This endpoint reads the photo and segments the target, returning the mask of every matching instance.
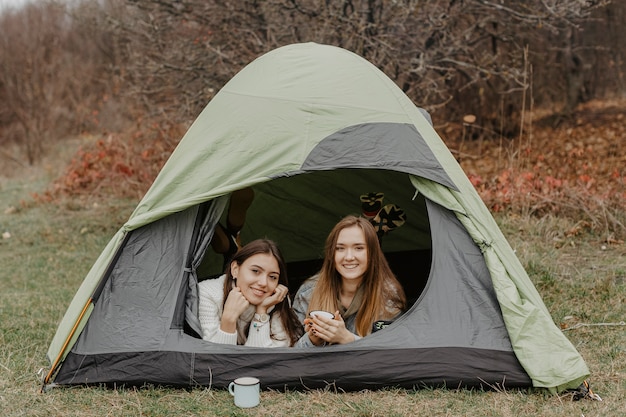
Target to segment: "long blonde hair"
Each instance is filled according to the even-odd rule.
[[[402,287],[391,270],[380,246],[375,229],[367,219],[351,215],[345,217],[336,224],[328,235],[325,245],[325,254],[322,268],[309,305],[309,312],[315,310],[323,310],[333,312],[340,310],[339,302],[342,283],[342,279],[335,266],[335,252],[339,234],[343,229],[357,225],[364,232],[368,260],[368,264],[361,285],[363,289],[363,297],[356,316],[356,330],[358,335],[365,336],[371,333],[373,323],[379,320],[388,320],[404,310],[406,303],[405,295]]]

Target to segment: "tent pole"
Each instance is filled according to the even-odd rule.
[[[52,365],[48,373],[43,381],[43,385],[44,386],[48,383],[59,363],[69,343],[76,331],[80,323],[88,308],[92,303],[92,298],[90,297],[87,301],[74,325],[71,330],[58,355]],[[43,387],[42,388],[43,393]]]

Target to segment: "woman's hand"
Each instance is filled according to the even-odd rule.
[[[328,343],[339,344],[352,343],[355,339],[355,335],[346,329],[343,319],[337,310],[334,314],[334,319],[324,318],[326,317],[317,316],[307,319],[310,320],[309,336],[311,339],[311,335]],[[312,342],[317,345],[313,339]]]
[[[288,289],[285,285],[279,284],[272,295],[264,299],[256,308],[256,313],[262,314],[266,314],[268,309],[273,306],[283,301],[288,294]]]
[[[326,340],[324,340],[318,336],[317,336],[316,332],[313,331],[313,319],[311,318],[305,318],[304,321],[304,328],[306,333],[308,333],[309,338],[312,343],[316,346],[320,346],[324,344]]]
[[[234,333],[236,330],[236,323],[240,315],[247,309],[250,304],[241,292],[240,288],[234,287],[229,293],[225,303],[220,324],[220,329],[227,333]]]

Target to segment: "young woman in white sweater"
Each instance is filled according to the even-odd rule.
[[[258,239],[247,244],[237,251],[226,270],[225,274],[216,279],[204,280],[198,284],[199,294],[199,316],[204,340],[225,344],[237,344],[258,347],[268,347],[293,346],[303,333],[302,325],[291,308],[288,299],[288,283],[285,264],[277,245],[272,241],[265,239]]]

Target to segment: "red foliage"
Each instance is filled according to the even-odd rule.
[[[505,210],[540,215],[549,213],[591,220],[592,227],[612,228],[607,217],[614,216],[610,213],[621,213],[626,205],[626,152],[622,149],[626,141],[626,102],[607,109],[606,103],[592,103],[580,110],[575,126],[558,128],[534,126],[530,140],[524,138],[523,147],[515,140],[502,145],[496,141],[469,142],[462,144],[464,157],[459,162],[487,206],[494,212]],[[108,135],[79,150],[62,177],[56,180],[49,191],[36,197],[41,201],[49,201],[58,196],[123,197],[140,198],[147,190],[183,134],[183,126],[160,126],[155,124],[148,128],[122,134]],[[453,152],[458,154],[459,143],[447,143]],[[599,213],[605,218],[599,219],[594,213]]]
[[[573,126],[545,127],[539,122],[533,127],[531,139],[523,138],[524,146],[520,146],[519,140],[513,140],[503,145],[493,141],[448,144],[453,149],[463,148],[462,157],[458,158],[468,177],[490,209],[497,212],[505,210],[540,215],[550,213],[590,219],[593,227],[610,228],[620,223],[618,217],[626,205],[626,154],[622,148],[626,143],[626,102],[591,102],[578,110]]]
[[[182,136],[182,128],[153,125],[149,128],[123,134],[110,134],[98,139],[79,149],[62,176],[53,183],[51,188],[42,195],[35,196],[38,200],[49,201],[61,196],[69,196],[73,197],[88,196],[97,198],[120,197],[140,198],[147,190]]]

